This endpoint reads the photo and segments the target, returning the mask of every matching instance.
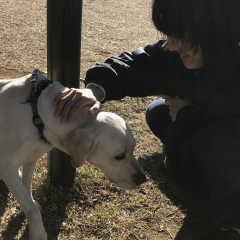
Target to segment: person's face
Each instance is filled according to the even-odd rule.
[[[172,37],[168,36],[167,39],[166,49],[170,51],[175,51],[180,54],[180,58],[183,62],[184,66],[188,69],[197,69],[201,68],[204,64],[204,61],[201,50],[200,48],[196,53],[193,49],[184,49],[184,44],[185,46],[188,44],[185,44],[180,40],[173,39]]]

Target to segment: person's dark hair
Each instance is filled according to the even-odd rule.
[[[152,19],[156,27],[159,31],[176,39],[180,39],[189,42],[191,48],[197,51],[200,46],[205,61],[213,60],[220,58],[227,53],[239,47],[240,37],[240,0],[154,0],[152,10]]]

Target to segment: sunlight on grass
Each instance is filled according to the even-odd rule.
[[[142,198],[140,198],[136,200],[133,200],[127,204],[126,204],[128,208],[133,208],[133,209],[137,208],[141,208],[142,206],[143,201],[144,203],[144,199]]]
[[[93,167],[88,165],[89,164],[84,164],[82,167],[77,169],[77,172],[88,177],[96,177],[98,173],[98,170],[94,168]]]
[[[118,213],[117,213],[114,211],[110,212],[112,211],[106,211],[108,212],[104,211],[97,210],[99,211],[93,211],[93,214],[96,219],[117,219],[118,217]]]

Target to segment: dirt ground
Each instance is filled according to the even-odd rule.
[[[127,98],[121,101],[106,104],[105,109],[115,112],[124,117],[132,130],[137,142],[135,155],[141,164],[148,178],[148,182],[138,190],[125,192],[113,186],[99,173],[88,166],[77,173],[74,186],[70,189],[55,188],[47,183],[46,177],[47,167],[46,163],[38,166],[36,175],[33,181],[34,193],[39,199],[44,211],[43,219],[50,239],[104,239],[116,239],[183,240],[240,240],[240,236],[233,232],[221,231],[213,228],[200,219],[199,215],[195,211],[182,197],[161,170],[160,166],[164,156],[161,143],[152,135],[145,122],[145,108],[155,97],[140,99],[133,99]],[[81,76],[83,80],[87,69],[97,62],[104,61],[108,56],[117,55],[123,51],[129,51],[157,40],[160,38],[151,21],[151,0],[83,0],[82,40],[81,57]],[[46,0],[0,0],[0,78],[11,78],[18,77],[31,72],[36,68],[47,72],[46,11]],[[0,181],[0,239],[4,240],[19,239],[28,239],[27,226],[26,220],[17,203],[8,191],[3,182]],[[65,205],[61,203],[63,197]]]

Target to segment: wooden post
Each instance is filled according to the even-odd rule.
[[[80,71],[80,62],[81,40],[82,7],[82,0],[47,0],[47,70],[48,78],[54,81],[58,81],[65,86],[79,88]],[[50,178],[54,183],[69,187],[74,181],[76,170],[71,165],[70,156],[54,148],[48,155],[48,169]]]

